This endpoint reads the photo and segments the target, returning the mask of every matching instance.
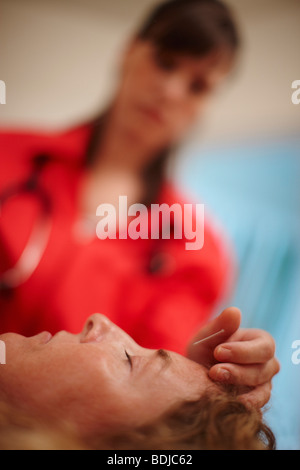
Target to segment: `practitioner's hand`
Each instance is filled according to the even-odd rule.
[[[252,329],[240,329],[241,313],[236,307],[225,309],[220,316],[201,329],[190,345],[188,351],[189,358],[208,367],[208,373],[211,379],[217,382],[236,385],[241,391],[239,397],[244,403],[261,409],[270,399],[272,386],[271,382],[273,378],[279,371],[280,367],[275,355],[275,343],[271,335],[262,330]],[[193,346],[193,343],[224,329],[223,333],[201,344]]]

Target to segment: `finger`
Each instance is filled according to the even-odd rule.
[[[197,357],[206,358],[210,358],[210,362],[213,358],[213,352],[217,345],[224,342],[229,339],[234,332],[239,328],[241,321],[241,314],[240,310],[234,307],[231,307],[224,310],[217,318],[213,320],[200,330],[200,331],[193,339],[188,348],[188,357],[193,360],[197,361]],[[193,344],[220,331],[224,329],[224,333],[209,339],[208,341],[197,345]]]
[[[242,365],[227,363],[218,364],[213,366],[209,371],[209,376],[212,380],[229,384],[238,385],[242,385],[251,387],[255,387],[271,380],[278,373],[280,368],[277,360],[274,357],[272,360],[260,365],[255,364],[249,365]]]
[[[249,392],[238,396],[238,399],[248,407],[253,407],[259,409],[263,408],[269,401],[271,397],[272,386],[271,382],[268,382],[264,384],[259,386],[258,386]]]
[[[253,363],[261,364],[270,360],[274,357],[276,348],[274,339],[269,334],[264,334],[249,341],[245,341],[231,342],[218,345],[214,352],[215,359],[221,362],[233,362],[241,364],[255,364]]]
[[[247,328],[239,328],[232,336],[230,339],[231,342],[242,341],[250,341],[255,339],[261,336],[263,336],[266,338],[272,338],[272,336],[266,331],[261,329]]]

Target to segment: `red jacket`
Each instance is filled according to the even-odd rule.
[[[100,240],[96,237],[89,241],[79,239],[75,235],[78,187],[83,175],[82,161],[91,130],[90,123],[69,130],[55,133],[2,131],[0,135],[0,198],[4,190],[17,182],[23,182],[31,172],[33,156],[40,153],[51,154],[51,161],[43,171],[40,183],[51,199],[51,219],[53,224],[49,241],[37,269],[25,283],[6,295],[0,292],[0,333],[11,331],[29,336],[44,330],[54,333],[62,329],[78,334],[87,317],[96,312],[105,314],[144,347],[169,349],[183,354],[187,343],[200,326],[212,315],[228,291],[233,272],[231,254],[221,235],[213,228],[206,215],[204,248],[199,251],[186,251],[185,240]],[[37,199],[22,194],[3,205],[0,221],[0,276],[20,258],[39,213]],[[160,202],[170,204],[188,202],[167,182],[160,195]],[[158,251],[162,268],[152,274],[148,268],[154,250]]]

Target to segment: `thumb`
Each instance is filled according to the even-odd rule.
[[[189,358],[198,362],[201,357],[201,363],[203,359],[207,362],[211,362],[213,358],[213,352],[215,347],[229,339],[231,335],[237,331],[241,323],[241,311],[235,307],[228,307],[221,314],[206,325],[198,332],[189,345],[188,350],[188,356]],[[224,329],[224,332],[199,344],[193,344],[216,333]]]

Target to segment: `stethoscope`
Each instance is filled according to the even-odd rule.
[[[29,239],[21,255],[15,264],[0,276],[0,296],[9,298],[16,288],[24,284],[34,273],[41,262],[47,247],[49,243],[52,229],[52,202],[49,192],[44,189],[41,183],[41,177],[44,170],[55,159],[49,154],[37,154],[32,160],[32,167],[31,172],[25,180],[11,185],[0,194],[0,218],[5,205],[15,198],[26,195],[35,197],[39,204],[40,208],[40,213],[30,234]],[[91,122],[92,130],[86,150],[85,160],[88,166],[94,155],[100,139],[101,131],[107,111]],[[2,239],[0,231],[0,240],[4,250],[6,242]]]
[[[40,154],[33,158],[32,164],[33,164],[31,173],[28,178],[23,181],[12,185],[2,192],[0,196],[0,217],[5,205],[15,198],[25,195],[34,196],[40,204],[40,214],[32,230],[27,243],[21,255],[15,264],[0,276],[0,294],[7,295],[24,283],[31,277],[40,263],[49,241],[52,227],[51,208],[51,202],[49,194],[43,188],[40,183],[40,177],[45,167],[51,160],[48,155]]]
[[[40,208],[40,214],[32,230],[28,241],[21,255],[15,264],[0,276],[0,296],[9,296],[17,288],[25,283],[33,274],[40,264],[50,240],[52,228],[52,208],[51,197],[41,184],[41,177],[44,170],[54,159],[49,154],[38,154],[32,160],[32,170],[29,176],[23,182],[19,182],[10,186],[0,194],[0,217],[5,205],[9,203],[12,199],[25,195],[33,196],[38,200]],[[155,274],[161,271],[166,263],[165,253],[158,249],[158,243],[152,252],[151,257],[147,264],[146,268],[149,274]],[[100,127],[104,116],[103,114],[101,119],[96,120],[88,145],[86,152],[86,161],[87,163],[92,159],[99,142],[100,134]],[[1,243],[5,248],[5,243],[1,239]]]

